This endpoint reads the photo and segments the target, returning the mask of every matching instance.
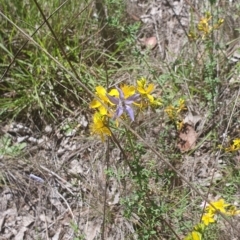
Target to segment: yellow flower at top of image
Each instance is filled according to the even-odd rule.
[[[207,226],[211,223],[215,222],[214,215],[212,212],[207,212],[209,213],[204,213],[204,215],[202,217],[202,222]]]
[[[93,121],[91,125],[90,126],[90,130],[91,134],[99,135],[102,141],[104,141],[106,136],[111,136],[111,132],[109,128],[107,126],[107,121],[106,116],[102,115],[100,112],[96,112],[93,116]]]
[[[205,16],[206,17],[201,18],[201,20],[199,22],[197,27],[199,31],[203,32],[203,38],[204,40],[205,36],[209,35],[211,33],[212,29],[213,28],[209,25],[209,21],[210,21],[212,17],[210,13],[206,13]]]
[[[209,23],[212,18],[212,16],[210,12],[207,12],[204,17],[201,18],[197,26],[198,31],[201,32],[202,36],[202,39],[206,39],[204,38],[209,35],[213,30],[217,30],[223,24],[224,20],[223,18],[220,18],[217,22],[216,24]]]
[[[223,213],[226,213],[226,207],[230,206],[228,205],[230,204],[225,203],[224,199],[219,199],[218,201],[212,202],[210,203],[216,208],[214,208],[210,205],[209,204],[206,208],[206,211],[209,213],[215,214],[216,212],[216,210],[218,210]]]

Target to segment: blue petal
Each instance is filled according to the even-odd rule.
[[[123,92],[120,88],[116,87],[117,91],[118,89],[119,94],[119,98],[123,101],[125,99],[124,96]]]
[[[111,96],[107,94],[108,99],[113,103],[113,104],[118,105],[120,100],[118,98]]]
[[[126,110],[131,120],[134,121],[134,112],[132,108],[128,105],[124,106],[126,107]]]
[[[134,102],[139,100],[140,98],[140,94],[135,94],[129,97],[125,100],[125,104],[129,104],[128,105],[133,103]]]
[[[120,117],[123,113],[124,109],[123,111],[123,107],[119,106],[118,106],[116,110],[115,115],[113,119],[115,120],[115,119]]]

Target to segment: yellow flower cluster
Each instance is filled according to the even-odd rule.
[[[202,36],[202,39],[204,39],[208,36],[209,36],[212,31],[217,29],[223,24],[224,20],[225,19],[219,19],[216,24],[211,25],[210,20],[212,19],[212,15],[208,12],[206,12],[205,16],[202,18],[200,20],[197,26],[197,28],[199,32],[199,34],[196,33],[192,30],[189,31],[188,37],[193,40],[198,38],[197,34],[198,35]]]
[[[109,118],[113,118],[116,122],[116,126],[118,126],[118,118],[128,115],[133,122],[134,116],[133,106],[138,108],[142,110],[148,106],[156,107],[161,105],[161,101],[153,97],[152,93],[155,87],[154,84],[147,84],[146,78],[142,78],[137,81],[137,86],[129,85],[124,85],[112,89],[108,91],[102,86],[97,86],[95,94],[96,94],[96,98],[90,104],[90,108],[95,109],[92,123],[90,127],[91,134],[99,135],[104,142],[106,136],[111,136],[111,132],[109,126]]]
[[[216,222],[217,218],[217,214],[220,212],[229,216],[233,216],[239,214],[240,214],[240,210],[238,210],[237,211],[236,206],[225,203],[224,199],[220,199],[217,201],[211,202],[211,205],[207,205],[207,206],[201,220],[201,223],[197,224],[194,228],[194,229],[189,235],[183,239],[186,240],[199,240],[203,239],[202,237],[207,226],[212,223]]]
[[[174,121],[176,125],[178,130],[181,130],[183,126],[184,125],[180,115],[180,113],[186,110],[187,110],[187,108],[185,104],[185,100],[181,98],[178,101],[177,106],[175,106],[171,105],[164,109],[171,121]]]
[[[240,138],[235,138],[237,139],[234,139],[232,144],[228,147],[224,149],[226,152],[232,152],[240,150]]]
[[[211,21],[212,16],[208,13],[207,14],[206,12],[205,17],[201,18],[201,20],[199,22],[197,27],[199,31],[203,33],[203,36],[205,36],[209,35],[212,30],[212,28],[209,23],[210,19]]]

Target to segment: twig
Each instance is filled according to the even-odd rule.
[[[106,211],[107,203],[106,205],[107,197],[107,190],[109,177],[107,174],[106,179],[104,193],[104,199],[103,214],[102,231],[102,240],[106,239],[105,238],[105,227],[106,215]],[[108,137],[107,142],[107,150],[105,155],[105,159],[107,168],[107,171],[109,168],[110,149],[110,142]],[[106,62],[104,61],[106,76],[106,85],[108,89],[109,85],[108,70]],[[108,121],[108,126],[109,124],[109,119]]]
[[[58,175],[52,171],[48,169],[41,165],[40,164],[40,168],[41,168],[46,171],[52,175],[56,177],[62,182],[66,184],[69,184],[72,185],[64,179],[62,178]],[[64,188],[65,188],[73,195],[75,194],[65,185],[64,184]]]
[[[46,227],[46,234],[47,240],[49,240],[48,233],[48,226],[46,218],[46,214],[44,212],[44,219]]]
[[[154,22],[155,34],[156,34],[157,42],[159,50],[160,55],[162,59],[163,60],[164,60],[166,56],[165,51],[165,49],[162,49],[160,42],[160,40],[157,27],[157,23],[155,17],[156,16],[152,16],[152,18]],[[165,38],[163,41],[163,45],[165,40]]]

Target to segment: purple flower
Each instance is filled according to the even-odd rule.
[[[112,103],[118,106],[117,107],[115,114],[113,118],[114,120],[117,118],[118,118],[125,112],[127,113],[132,121],[134,121],[134,112],[132,107],[131,106],[132,103],[140,99],[140,94],[135,94],[125,99],[124,96],[123,92],[120,88],[116,87],[119,93],[119,98],[114,97],[107,94],[107,96]]]

